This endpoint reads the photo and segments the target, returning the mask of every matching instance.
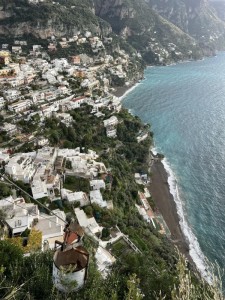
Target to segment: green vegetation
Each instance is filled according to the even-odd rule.
[[[66,176],[65,183],[64,181],[63,187],[67,189],[75,192],[76,191],[82,191],[88,193],[90,190],[90,184],[88,179],[72,176]]]
[[[124,0],[119,3],[112,0],[106,9],[101,9],[104,5],[104,0],[95,0],[96,9],[96,13],[105,20],[110,23],[115,33],[120,34],[125,31],[124,35],[128,43],[141,53],[145,61],[149,64],[166,64],[175,61],[192,58],[195,59],[202,57],[202,51],[197,42],[193,38],[170,22],[163,18],[153,11],[146,1],[142,0],[138,1],[132,0]],[[174,43],[176,46],[176,51],[170,49],[170,43]],[[190,56],[190,51],[192,51]]]
[[[11,186],[5,183],[1,182],[0,183],[0,199],[4,198],[11,195]]]
[[[119,120],[117,128],[117,138],[113,139],[107,138],[102,120],[90,114],[90,107],[86,105],[71,112],[74,122],[68,129],[55,118],[45,120],[45,133],[50,139],[52,145],[76,147],[82,145],[85,152],[88,148],[99,151],[100,158],[110,170],[110,176],[112,180],[111,188],[103,192],[106,200],[113,200],[114,210],[109,210],[101,208],[96,205],[90,205],[84,208],[89,217],[94,216],[99,224],[103,227],[102,236],[103,240],[108,240],[116,226],[138,247],[141,253],[137,253],[122,239],[107,247],[117,259],[113,266],[110,275],[104,280],[97,270],[93,254],[96,249],[97,245],[86,236],[84,240],[85,246],[91,255],[87,282],[84,288],[75,293],[64,295],[58,292],[54,287],[52,281],[52,264],[53,252],[35,253],[27,257],[22,257],[22,252],[26,251],[21,244],[21,238],[16,240],[12,243],[8,241],[0,241],[0,298],[14,299],[58,299],[85,300],[164,299],[178,300],[181,295],[185,294],[184,300],[201,300],[201,296],[187,298],[183,288],[186,276],[189,276],[189,283],[192,287],[193,295],[198,295],[202,291],[208,295],[213,295],[208,286],[189,270],[176,252],[172,243],[164,236],[160,234],[149,224],[142,219],[134,204],[139,202],[138,192],[139,188],[134,179],[134,172],[147,172],[147,163],[150,146],[152,142],[152,136],[151,131],[147,140],[137,143],[137,136],[139,131],[151,130],[149,125],[143,125],[139,118],[131,116],[124,108],[120,113],[116,114]],[[64,187],[74,191],[79,190],[89,192],[89,180],[72,176],[66,176]],[[59,207],[73,216],[70,206],[53,202],[49,208],[53,209]],[[34,236],[36,250],[40,247],[38,234]],[[30,193],[29,186],[21,182],[16,183]],[[9,191],[5,186],[3,190],[6,195]],[[105,112],[108,117],[110,112]],[[131,298],[134,293],[136,298]],[[10,260],[8,255],[10,250]]]
[[[155,264],[155,257],[126,252],[126,256],[117,259],[109,276],[104,280],[96,268],[92,255],[90,261],[88,279],[84,288],[75,293],[62,294],[53,287],[52,280],[52,266],[53,252],[35,253],[27,257],[22,257],[22,251],[16,246],[11,244],[7,241],[0,241],[0,256],[1,260],[0,275],[0,295],[1,299],[36,299],[57,300],[61,299],[82,300],[118,300],[145,299],[196,300],[209,300],[214,299],[223,300],[222,296],[218,289],[219,282],[213,278],[213,286],[208,286],[204,281],[200,281],[189,270],[182,256],[173,259],[167,266],[160,261]],[[96,246],[89,240],[85,238],[85,246],[91,253]]]

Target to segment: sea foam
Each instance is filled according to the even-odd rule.
[[[120,97],[118,98],[121,100],[124,98],[138,86],[143,83],[142,82],[141,80],[140,82],[138,82],[132,86]]]
[[[211,280],[211,276],[209,275],[208,266],[206,260],[206,258],[203,253],[201,249],[197,239],[187,221],[185,217],[184,209],[184,205],[181,198],[180,197],[179,193],[179,189],[176,178],[167,159],[165,157],[162,161],[162,162],[166,171],[168,175],[168,182],[170,190],[170,192],[173,196],[176,205],[177,211],[180,221],[179,221],[181,229],[184,235],[189,247],[189,253],[193,260],[199,272],[200,272],[204,279],[206,279],[210,284]],[[157,154],[158,152],[156,148],[152,149],[153,154]]]

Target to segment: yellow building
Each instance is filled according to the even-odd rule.
[[[8,65],[10,62],[11,53],[9,51],[5,50],[1,50],[0,53],[0,64],[3,64]]]

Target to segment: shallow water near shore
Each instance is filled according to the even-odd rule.
[[[148,68],[145,73],[145,80],[123,98],[123,105],[141,118],[143,122],[151,123],[154,134],[155,148],[166,156],[165,167],[170,174],[169,183],[176,202],[181,221],[181,227],[190,245],[190,253],[194,261],[203,274],[205,270],[204,254],[212,262],[217,261],[221,268],[225,268],[225,143],[225,53],[220,53],[216,56],[200,61],[184,63],[171,66]]]

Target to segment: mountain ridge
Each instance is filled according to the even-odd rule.
[[[99,0],[71,0],[67,1],[63,0],[51,1],[15,0],[0,0],[0,41],[8,39],[21,38],[25,35],[32,36],[36,39],[48,40],[52,36],[56,36],[57,38],[70,37],[80,32],[88,31],[101,36],[111,36],[115,37],[115,34],[125,41],[141,55],[146,63],[151,65],[164,64],[190,59],[198,59],[203,57],[203,55],[214,55],[216,50],[220,50],[225,48],[225,23],[221,20],[213,7],[205,0],[194,1],[190,0],[169,0],[165,2],[161,0],[140,0],[137,2],[133,0],[111,0],[107,1]]]

